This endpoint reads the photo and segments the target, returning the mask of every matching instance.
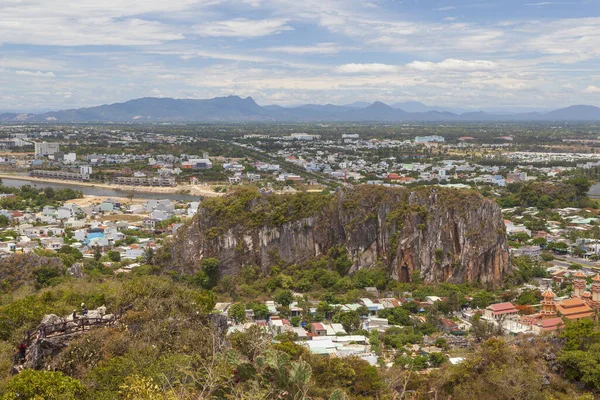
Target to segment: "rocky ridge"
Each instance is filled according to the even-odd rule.
[[[473,191],[429,187],[416,189],[390,188],[368,185],[342,190],[331,196],[304,193],[285,195],[266,194],[246,189],[219,199],[205,200],[191,224],[181,228],[168,251],[168,266],[183,273],[193,273],[198,270],[203,257],[215,257],[221,261],[220,276],[238,274],[244,265],[257,265],[266,273],[272,265],[289,265],[306,261],[326,254],[334,246],[344,246],[353,262],[351,273],[361,268],[385,267],[393,279],[408,282],[416,272],[427,282],[474,282],[499,285],[510,269],[509,255],[501,210],[494,202]]]

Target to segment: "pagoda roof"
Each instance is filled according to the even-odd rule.
[[[547,288],[547,290],[542,293],[542,296],[545,297],[552,297],[552,298],[556,297],[555,293],[549,288]]]
[[[556,305],[557,309],[565,318],[573,320],[589,317],[593,314],[593,312],[590,306],[580,298],[574,297],[575,298],[566,299],[560,302]]]

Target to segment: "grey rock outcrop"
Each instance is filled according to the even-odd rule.
[[[260,225],[245,223],[232,224],[213,210],[215,203],[201,205],[198,214],[190,225],[180,229],[171,246],[168,266],[184,273],[193,273],[199,269],[203,257],[215,257],[221,261],[221,276],[238,274],[244,265],[256,265],[266,272],[274,264],[289,265],[306,261],[326,254],[335,246],[344,246],[353,263],[351,271],[378,265],[387,269],[391,277],[400,281],[409,281],[416,272],[427,282],[473,282],[500,284],[510,268],[508,249],[502,215],[498,205],[475,192],[431,187],[413,190],[372,186],[358,186],[335,194],[319,209],[307,215],[292,207],[301,202],[290,197],[288,214],[302,216],[298,218],[287,217],[283,223],[267,223]],[[275,214],[267,197],[279,195],[259,195],[249,200],[244,209],[250,217],[254,211]]]

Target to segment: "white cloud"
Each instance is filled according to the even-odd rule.
[[[362,64],[356,63],[350,63],[339,66],[334,69],[336,72],[346,74],[370,74],[393,73],[399,70],[397,66],[377,63]]]
[[[156,19],[167,14],[171,16],[193,9],[198,10],[218,3],[222,0],[178,0],[174,1],[150,0],[14,0],[2,0],[0,4],[0,44],[7,43],[64,46],[97,45],[151,45],[184,38],[180,27],[173,24],[160,23]]]
[[[389,101],[409,98],[438,104],[487,105],[564,105],[574,101],[568,94],[592,103],[597,97],[597,74],[600,57],[600,18],[566,18],[554,18],[497,22],[495,17],[460,15],[450,10],[451,1],[438,2],[443,12],[436,13],[429,7],[432,18],[408,19],[413,2],[405,2],[400,12],[385,0],[174,0],[0,0],[0,43],[29,44],[36,46],[3,46],[0,58],[0,107],[24,105],[45,107],[80,106],[125,100],[150,94],[181,97],[194,96],[210,97],[231,93],[251,95],[280,102],[347,102],[378,99]],[[566,0],[529,0],[528,4],[539,6]],[[62,46],[105,45],[67,50]],[[22,83],[37,77],[34,87]],[[239,39],[259,37],[265,38],[254,42]],[[47,71],[61,78],[52,80]],[[23,71],[23,77],[15,76],[16,71]],[[68,91],[69,101],[61,100]],[[405,65],[406,60],[420,60]]]
[[[527,34],[527,38],[514,46],[518,49],[529,51],[537,51],[547,54],[570,55],[581,55],[589,58],[600,55],[600,17],[588,18],[567,19],[555,21],[549,26],[546,22],[531,22],[518,26],[518,29]]]
[[[35,57],[25,57],[21,56],[17,57],[12,56],[8,57],[4,56],[0,58],[0,67],[3,68],[17,69],[30,70],[36,70],[40,69],[45,70],[64,70],[63,63],[64,62],[60,62],[43,58]]]
[[[456,7],[454,6],[444,6],[446,7],[441,7],[434,10],[436,11],[448,11],[456,9]]]
[[[136,19],[116,20],[109,18],[84,18],[74,21],[50,18],[44,19],[20,19],[12,17],[6,18],[0,18],[0,43],[32,44],[37,45],[70,46],[93,45],[148,45],[159,44],[167,41],[184,39],[183,35],[158,22]]]
[[[280,32],[293,30],[293,27],[287,25],[287,19],[274,19],[252,20],[244,18],[238,18],[230,20],[212,22],[201,24],[194,26],[195,32],[202,36],[231,37],[245,37],[249,38],[265,36],[282,33]]]
[[[343,50],[347,50],[348,48],[340,46],[335,43],[320,43],[310,46],[276,46],[270,47],[265,49],[265,51],[272,52],[294,54],[334,54],[338,53]]]
[[[17,70],[14,74],[22,76],[39,77],[50,78],[54,78],[55,76],[53,72],[32,71]]]
[[[585,94],[586,93],[588,93],[595,94],[600,93],[600,87],[595,86],[591,85],[584,89]]]
[[[527,3],[523,5],[528,6],[536,6],[536,7],[548,5],[559,4],[555,2],[538,2],[536,3]]]
[[[482,60],[475,60],[469,61],[457,59],[447,59],[439,63],[416,61],[406,64],[409,68],[421,71],[487,71],[495,69],[498,65],[494,62]]]

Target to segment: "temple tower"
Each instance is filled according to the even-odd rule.
[[[555,295],[549,287],[542,295],[543,299],[541,303],[542,307],[541,313],[542,315],[542,319],[546,319],[553,318],[557,316],[555,300]]]
[[[586,287],[586,279],[585,281],[586,276],[580,271],[579,271],[574,275],[573,282],[573,290],[574,292],[573,297],[583,298],[582,297]]]

